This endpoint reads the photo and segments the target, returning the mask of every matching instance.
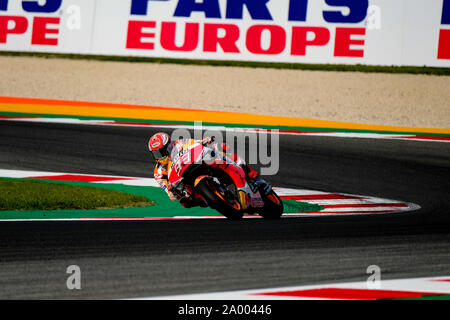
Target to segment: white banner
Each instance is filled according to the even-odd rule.
[[[450,0],[229,0],[0,0],[0,50],[132,56],[174,58],[304,63],[427,66],[450,67]]]

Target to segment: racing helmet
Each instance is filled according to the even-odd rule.
[[[150,138],[149,143],[149,149],[153,157],[156,161],[161,161],[159,162],[166,160],[169,156],[172,148],[171,147],[171,139],[170,137],[167,133],[161,132],[155,134]]]

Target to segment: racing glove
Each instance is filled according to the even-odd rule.
[[[208,145],[214,142],[215,138],[216,137],[206,137],[201,140],[201,144],[206,145]]]

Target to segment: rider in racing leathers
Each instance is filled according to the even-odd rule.
[[[188,208],[196,206],[207,206],[203,199],[190,197],[182,197],[172,191],[173,189],[168,180],[168,172],[171,162],[171,155],[174,147],[178,152],[182,151],[184,146],[188,146],[196,143],[200,143],[204,145],[209,145],[219,152],[224,153],[239,165],[244,170],[246,177],[251,180],[254,186],[266,193],[270,192],[271,186],[264,180],[260,178],[258,172],[245,163],[245,161],[233,153],[226,154],[228,150],[228,146],[223,142],[220,146],[216,143],[212,144],[214,140],[210,137],[206,137],[202,140],[187,139],[183,140],[171,141],[170,137],[167,133],[161,132],[152,136],[149,141],[149,150],[156,162],[156,165],[154,171],[154,177],[160,186],[162,188],[166,191],[170,199],[174,201],[179,201],[184,207]]]

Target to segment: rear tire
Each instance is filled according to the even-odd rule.
[[[221,193],[217,190],[216,185],[210,178],[204,178],[199,182],[195,188],[198,193],[204,198],[210,207],[216,210],[220,213],[226,217],[231,220],[238,220],[242,219],[243,215],[239,201],[235,199],[234,206],[228,201],[222,197]]]
[[[280,219],[281,215],[283,214],[284,208],[282,200],[279,197],[274,191],[272,191],[267,195],[262,195],[262,198],[264,202],[264,206],[263,209],[258,213],[265,219],[272,219],[270,220]]]

